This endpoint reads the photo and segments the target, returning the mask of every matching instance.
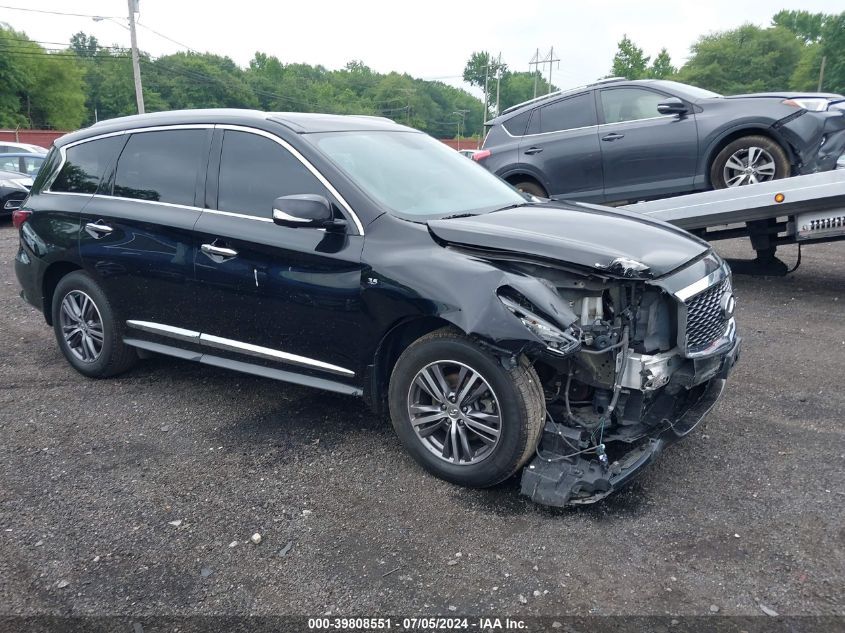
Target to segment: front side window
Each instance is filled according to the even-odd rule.
[[[262,217],[271,217],[274,200],[279,197],[298,194],[316,194],[326,196],[327,190],[304,165],[282,146],[268,138],[247,132],[226,130],[224,134],[220,165],[217,209]]]
[[[539,115],[539,128],[541,133],[560,131],[593,126],[597,124],[594,100],[592,94],[588,92],[561,100],[538,109]],[[536,127],[532,117],[531,128]]]
[[[626,121],[633,121],[661,116],[657,109],[657,105],[667,97],[649,90],[634,88],[603,89],[600,94],[605,123],[614,123]]]
[[[120,136],[115,136],[82,143],[69,148],[65,152],[65,161],[57,177],[50,187],[50,191],[57,192],[84,193],[95,193],[106,170],[113,164],[114,158],[124,140]]]
[[[118,160],[114,184],[114,196],[193,206],[198,176],[204,155],[206,131],[189,129],[133,133]]]

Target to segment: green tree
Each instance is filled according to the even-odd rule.
[[[51,127],[57,129],[73,129],[81,124],[85,116],[83,72],[73,56],[62,52],[50,53],[21,33],[0,24],[0,77],[0,124],[10,126]]]
[[[677,72],[675,67],[672,65],[671,58],[665,46],[654,59],[648,71],[648,77],[656,79],[665,79],[673,75]]]
[[[818,42],[822,36],[822,31],[825,21],[831,17],[822,13],[811,13],[807,11],[799,10],[782,10],[773,16],[772,21],[772,25],[778,27],[783,27],[808,44]]]
[[[729,94],[764,91],[782,90],[790,85],[790,80],[801,58],[803,46],[791,33],[782,27],[775,27],[764,29],[751,24],[747,24],[733,30],[702,36],[691,48],[691,54],[686,64],[678,71],[678,80],[718,92]]]
[[[644,55],[643,49],[635,45],[625,34],[622,39],[618,44],[618,48],[613,60],[611,71],[611,76],[620,77],[624,77],[631,80],[644,78],[648,76],[648,64],[650,57]]]

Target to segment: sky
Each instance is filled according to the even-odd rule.
[[[710,0],[703,2],[609,1],[589,3],[566,0],[457,1],[427,0],[423,2],[370,0],[320,1],[305,2],[242,0],[234,2],[187,0],[139,0],[139,48],[155,56],[190,49],[228,56],[245,67],[257,50],[277,57],[284,63],[302,62],[336,69],[357,58],[378,72],[399,71],[424,79],[436,79],[464,88],[460,75],[472,51],[485,50],[501,56],[511,69],[525,72],[538,47],[543,58],[553,46],[555,58],[562,60],[552,66],[552,82],[561,87],[581,85],[608,74],[618,42],[626,34],[652,58],[665,46],[678,67],[688,55],[690,45],[702,34],[733,28],[747,22],[765,26],[779,9],[801,9],[817,12],[839,13],[844,7],[841,0],[782,0],[779,4],[770,1]],[[97,37],[101,44],[129,45],[127,0],[0,0],[0,20],[38,41],[63,43],[80,30]],[[103,16],[107,20],[13,10],[9,7]]]

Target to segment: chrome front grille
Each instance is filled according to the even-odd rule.
[[[723,295],[731,289],[730,279],[726,278],[686,300],[684,304],[686,308],[686,347],[687,353],[693,353],[703,350],[724,335],[728,325],[729,317],[725,315],[721,302]]]

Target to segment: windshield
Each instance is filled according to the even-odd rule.
[[[525,203],[525,198],[514,189],[476,163],[440,142],[424,134],[411,132],[355,131],[312,134],[312,139],[326,156],[345,172],[367,193],[389,211],[401,217],[416,220],[454,215],[473,214]]]

